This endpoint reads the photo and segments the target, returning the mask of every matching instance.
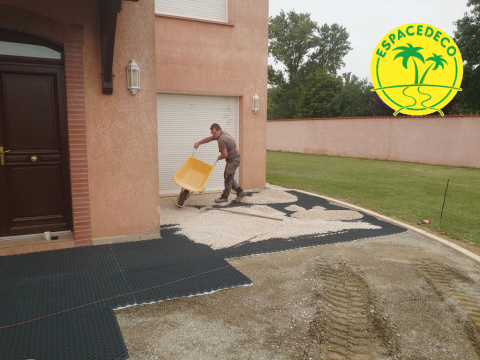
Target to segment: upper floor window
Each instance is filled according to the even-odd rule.
[[[228,22],[227,10],[227,4],[228,0],[155,0],[155,12],[159,14],[183,17],[198,19],[221,22]]]
[[[0,30],[0,55],[40,58],[51,59],[62,59],[62,53],[60,48],[41,39],[33,37],[29,35],[7,30]]]

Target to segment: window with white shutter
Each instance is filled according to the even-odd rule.
[[[227,9],[227,4],[228,0],[155,0],[155,14],[167,15],[191,18],[221,22],[228,22]]]

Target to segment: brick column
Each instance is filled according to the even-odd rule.
[[[84,31],[83,26],[75,25],[68,25],[66,31],[64,45],[67,111],[70,165],[70,170],[72,194],[73,226],[74,237],[76,246],[92,245],[89,190],[88,181],[88,172],[86,130],[85,107],[84,68],[83,54],[84,36]]]

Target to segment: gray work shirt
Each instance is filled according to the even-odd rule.
[[[218,142],[219,151],[221,152],[225,149],[226,149],[228,154],[226,160],[228,162],[233,162],[233,161],[238,153],[238,148],[236,143],[232,136],[227,133],[223,131],[222,131],[220,136],[216,139]]]

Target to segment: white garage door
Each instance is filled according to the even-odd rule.
[[[194,143],[210,135],[210,127],[213,123],[217,123],[227,132],[238,141],[238,97],[188,95],[168,94],[157,94],[157,107],[159,167],[160,195],[180,193],[180,189],[173,180],[174,175],[184,162],[192,153]],[[199,147],[195,155],[199,159],[208,163],[213,164],[219,154],[217,140]],[[205,191],[223,190],[223,173],[225,165],[225,160],[221,160],[217,165],[207,184]]]

